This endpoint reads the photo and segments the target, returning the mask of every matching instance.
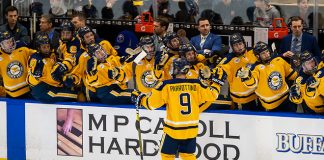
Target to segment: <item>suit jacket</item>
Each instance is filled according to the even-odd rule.
[[[200,44],[201,40],[201,35],[198,35],[191,38],[190,43],[196,48],[197,52],[197,53],[202,54],[204,51],[204,49],[208,49],[212,51],[212,52],[219,51],[221,50],[222,46],[222,44],[221,37],[216,35],[212,33],[210,33],[207,37],[204,44],[202,48],[201,48]]]
[[[315,56],[317,56],[317,58],[320,58],[321,53],[317,41],[315,37],[309,34],[304,32],[302,35],[302,41],[301,48],[301,52],[308,50],[309,51]],[[281,55],[286,52],[291,50],[292,34],[290,34],[283,38],[283,39],[281,42],[280,51],[279,49],[279,54]]]
[[[28,34],[27,28],[25,27],[21,24],[17,22],[17,23],[13,30],[10,29],[8,23],[4,24],[5,25],[0,26],[0,31],[7,31],[11,32],[11,33],[14,37],[16,41],[23,43],[26,45],[29,45],[30,42]]]

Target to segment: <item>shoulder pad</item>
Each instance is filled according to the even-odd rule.
[[[222,59],[222,61],[218,64],[226,64],[231,61],[231,60],[234,56],[234,53],[232,52],[228,54]]]
[[[30,59],[34,59],[41,60],[42,59],[42,55],[41,57],[40,53],[37,52],[37,53],[31,55],[30,58]]]
[[[320,78],[322,78],[324,75],[324,68],[320,68],[322,69],[318,70],[315,76],[315,77]]]
[[[162,90],[162,88],[163,88],[165,84],[163,82],[159,82],[155,87],[156,90]]]

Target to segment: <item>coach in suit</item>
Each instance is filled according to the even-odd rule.
[[[317,58],[320,58],[321,53],[316,39],[315,37],[307,33],[303,33],[303,20],[300,16],[295,16],[291,18],[291,29],[292,33],[283,38],[280,48],[280,53],[284,59],[291,63],[292,65],[298,67],[296,68],[300,68],[298,64],[292,64],[294,58],[299,57],[300,53],[304,52],[305,50],[309,51],[314,54]]]
[[[222,49],[222,42],[220,37],[212,33],[210,33],[210,30],[211,28],[209,20],[205,18],[200,18],[198,21],[198,29],[200,33],[200,35],[195,36],[191,38],[190,42],[196,49],[198,54],[202,54],[206,56],[204,57],[210,58],[208,57],[214,56],[212,54]]]

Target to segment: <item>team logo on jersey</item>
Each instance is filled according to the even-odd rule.
[[[7,74],[10,78],[15,79],[16,79],[22,76],[22,75],[24,71],[24,69],[22,65],[19,61],[12,61],[14,62],[10,62],[7,67]]]
[[[260,69],[264,69],[266,67],[264,65],[260,65]]]
[[[192,72],[190,71],[186,74],[188,74],[188,76],[192,76]]]
[[[283,81],[282,77],[279,72],[271,72],[269,77],[268,78],[268,85],[271,89],[276,90],[280,89],[282,85]]]
[[[2,59],[4,58],[0,57],[0,61],[4,60]]]
[[[77,52],[77,47],[75,46],[71,46],[70,49],[70,53],[72,54],[76,54]]]
[[[115,40],[119,43],[123,43],[125,38],[124,39],[124,35],[123,34],[119,34],[117,37],[117,40]]]
[[[240,61],[240,58],[235,58],[234,62],[237,63],[241,62]]]
[[[154,88],[152,87],[156,86],[157,82],[158,82],[156,78],[152,75],[151,71],[152,72],[153,71],[148,70],[146,71],[144,71],[141,77],[142,84],[146,87],[150,88]]]

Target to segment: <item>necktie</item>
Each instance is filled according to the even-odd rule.
[[[206,40],[206,37],[202,37],[201,39],[200,46],[202,50],[204,45],[204,44]]]
[[[298,39],[296,38],[294,38],[292,44],[292,48],[291,49],[293,53],[297,54],[301,51],[298,50]]]

